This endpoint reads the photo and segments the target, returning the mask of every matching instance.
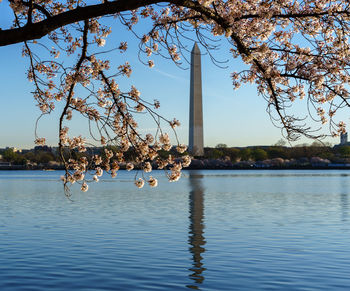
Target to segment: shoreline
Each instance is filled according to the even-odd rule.
[[[309,165],[307,166],[282,166],[260,167],[251,166],[243,167],[231,166],[224,167],[220,166],[216,167],[215,166],[211,167],[209,166],[205,167],[191,166],[182,170],[243,170],[350,170],[350,166],[346,165],[342,166],[336,165],[338,166],[315,166]],[[64,167],[50,167],[44,166],[28,167],[20,165],[15,165],[11,166],[1,166],[0,171],[57,171],[64,170]],[[119,170],[127,170],[122,168]],[[156,170],[158,169],[153,169]]]

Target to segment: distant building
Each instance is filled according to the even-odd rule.
[[[340,145],[347,145],[348,143],[348,134],[347,132],[345,133],[341,133],[340,138]]]
[[[347,132],[345,133],[341,133],[340,136],[340,142],[337,146],[336,144],[335,147],[344,146],[350,146],[350,142],[348,142],[348,134]]]
[[[10,149],[15,153],[17,152],[20,153],[22,152],[22,149],[19,149],[15,147],[6,147],[5,150]]]

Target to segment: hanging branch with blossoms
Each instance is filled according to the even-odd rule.
[[[220,41],[227,40],[230,45],[230,53],[233,58],[240,58],[247,66],[241,71],[232,73],[233,88],[237,89],[244,83],[254,83],[259,93],[267,102],[267,110],[274,124],[282,129],[282,133],[291,141],[297,140],[301,135],[312,138],[320,138],[328,136],[321,131],[322,125],[328,126],[330,136],[336,136],[346,131],[346,123],[338,118],[337,111],[349,108],[350,58],[349,36],[350,30],[350,3],[346,0],[172,0],[165,1],[145,0],[86,1],[78,0],[7,0],[14,14],[13,27],[0,29],[0,46],[24,42],[23,54],[30,59],[28,77],[35,86],[34,98],[43,114],[51,113],[59,102],[64,103],[59,123],[59,147],[61,158],[66,168],[65,184],[80,182],[83,191],[87,190],[86,172],[92,171],[95,182],[104,170],[115,177],[120,164],[125,161],[125,152],[131,149],[135,152],[134,163],[140,166],[144,173],[149,173],[154,163],[158,168],[171,169],[167,174],[170,181],[175,181],[180,177],[181,169],[190,163],[190,157],[186,156],[179,161],[170,156],[162,159],[159,155],[160,148],[167,151],[171,148],[169,136],[163,129],[163,124],[168,124],[173,129],[179,124],[177,120],[168,120],[157,114],[158,102],[146,102],[135,86],[122,92],[117,81],[123,76],[130,77],[132,70],[129,63],[120,64],[117,72],[111,72],[109,59],[103,59],[96,49],[103,47],[114,26],[107,27],[102,24],[103,17],[113,16],[119,30],[121,24],[140,40],[140,60],[150,68],[156,64],[150,57],[157,55],[167,58],[180,66],[188,53],[189,44],[194,40],[200,43],[215,63],[215,53],[220,47]],[[86,117],[98,130],[98,136],[91,130],[91,138],[99,145],[114,145],[118,150],[113,152],[107,148],[104,154],[89,159],[86,155],[75,159],[73,152],[85,153],[87,147],[87,139],[80,136],[70,137],[68,123],[74,113]],[[134,116],[146,113],[157,125],[157,133],[141,135]],[[146,178],[142,175],[134,180],[139,188],[147,181],[152,186],[157,186],[157,181],[152,177]],[[63,53],[77,59],[74,65],[68,66],[59,61]],[[294,110],[294,103],[304,102],[308,117]],[[148,31],[138,36],[137,23],[147,22]],[[42,61],[37,51],[45,47],[51,56]],[[124,40],[116,49],[120,51],[127,51],[128,44]],[[186,152],[186,147],[176,140],[178,152]],[[308,120],[309,116],[320,125],[311,126]],[[42,144],[46,141],[39,136],[35,142]],[[48,40],[52,42],[52,49],[45,46]],[[135,165],[128,162],[127,169],[131,170]]]
[[[58,61],[60,54],[59,50],[41,45],[55,59],[51,61],[44,61],[34,53],[32,47],[39,44],[35,41],[25,41],[23,55],[28,56],[30,61],[28,77],[35,85],[34,97],[43,115],[51,113],[55,108],[55,103],[64,101],[64,106],[59,119],[59,153],[67,173],[62,177],[67,195],[70,195],[69,185],[79,183],[83,192],[88,191],[88,183],[93,181],[98,182],[104,171],[112,177],[116,177],[121,164],[125,164],[126,170],[131,171],[136,166],[142,173],[135,175],[135,185],[140,188],[144,187],[145,181],[152,187],[159,185],[157,179],[149,175],[153,168],[164,169],[170,182],[176,181],[180,178],[182,167],[188,167],[191,161],[189,156],[185,155],[178,159],[169,154],[165,158],[157,153],[161,150],[169,153],[172,147],[168,133],[164,132],[164,123],[168,125],[174,132],[177,144],[176,149],[178,153],[183,154],[188,148],[184,145],[179,143],[175,129],[180,123],[177,119],[167,120],[156,112],[160,105],[157,100],[151,103],[143,99],[139,90],[133,85],[129,91],[122,92],[117,82],[120,77],[130,77],[132,73],[131,66],[127,63],[121,64],[116,72],[110,73],[110,62],[98,57],[102,52],[89,54],[89,46],[103,47],[110,29],[99,24],[96,20],[92,19],[75,25],[75,31],[82,36],[73,37],[68,30],[61,28],[59,32],[50,33],[49,38],[58,46],[62,46],[62,41],[66,46],[64,50],[69,54],[78,56],[78,60],[73,67],[69,67]],[[74,114],[79,114],[89,120],[90,138],[96,143],[92,144],[82,136],[69,136],[69,129],[67,125]],[[147,113],[155,123],[157,129],[154,135],[150,133],[142,136],[134,116]],[[87,155],[88,146],[105,146],[104,152],[100,155]],[[130,151],[134,153],[133,161],[126,161],[124,154]],[[45,145],[45,138],[37,137],[35,141],[36,145]],[[127,42],[122,42],[117,49],[122,52],[127,49]],[[86,94],[77,93],[78,87],[85,89]],[[95,131],[90,129],[94,126],[97,131],[97,136]],[[113,150],[107,148],[114,145]],[[17,18],[18,26],[21,21]],[[88,179],[87,174],[93,178]]]

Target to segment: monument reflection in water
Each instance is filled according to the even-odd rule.
[[[189,250],[192,255],[192,265],[189,269],[190,273],[189,277],[194,281],[193,284],[187,286],[188,288],[195,289],[199,289],[199,285],[204,281],[204,277],[203,272],[207,269],[205,269],[202,261],[203,259],[202,255],[205,251],[204,244],[205,246],[204,229],[205,228],[204,221],[204,188],[202,182],[203,175],[196,171],[190,171],[189,178],[190,188],[191,190],[189,194],[189,217],[190,221],[189,232],[189,243],[190,245]]]
[[[342,220],[343,222],[347,222],[348,218],[348,197],[348,187],[347,180],[343,178],[341,186],[340,201],[341,208]]]

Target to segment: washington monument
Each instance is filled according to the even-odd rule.
[[[203,156],[204,152],[203,146],[203,124],[202,101],[202,91],[201,68],[201,57],[199,48],[196,42],[191,53],[191,66],[190,89],[190,107],[189,130],[189,150],[192,155],[197,156]]]

